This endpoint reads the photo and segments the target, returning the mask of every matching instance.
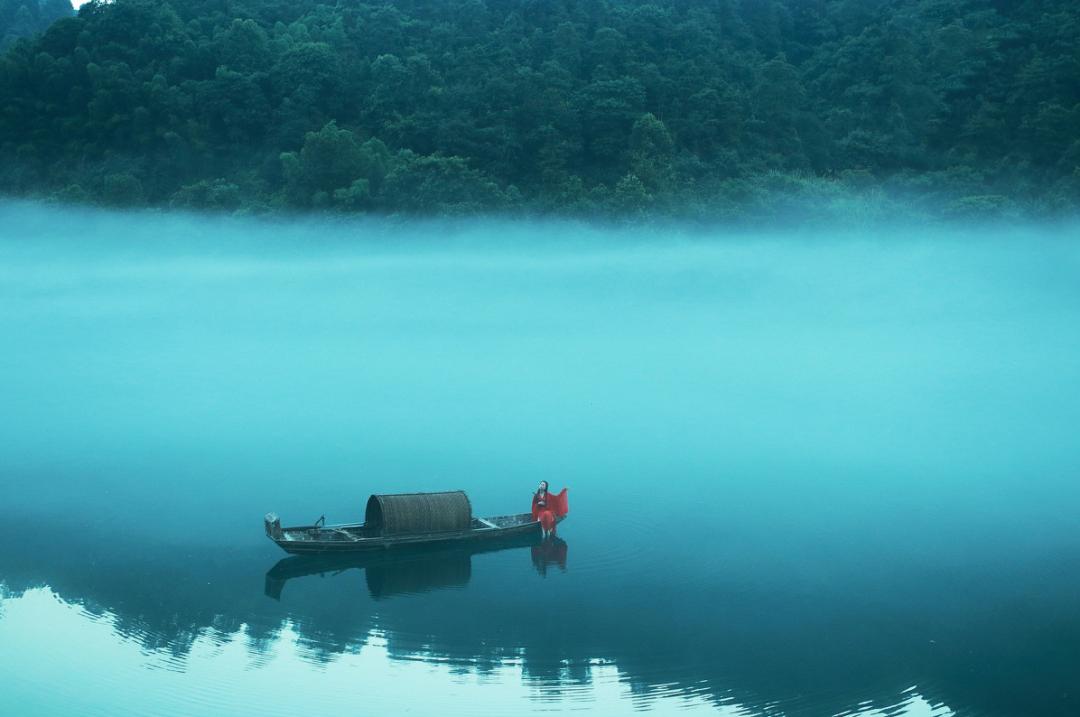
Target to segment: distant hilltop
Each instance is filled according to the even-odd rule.
[[[5,50],[20,38],[32,36],[43,31],[57,20],[74,15],[75,11],[70,0],[0,0],[0,51]],[[81,4],[86,0],[75,0],[75,6]]]
[[[331,5],[305,0],[221,4],[215,0],[121,0],[85,4],[74,18],[67,0],[0,0],[0,28],[7,51],[0,61],[0,191],[12,195],[104,204],[263,212],[288,210],[428,214],[525,211],[574,215],[673,216],[736,219],[895,210],[946,216],[1050,215],[1075,212],[1080,199],[1080,63],[1080,8],[1074,0],[942,2],[938,0],[780,0],[524,2],[520,0],[388,0]]]

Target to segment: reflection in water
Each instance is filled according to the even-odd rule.
[[[366,569],[365,577],[370,595],[374,600],[383,599],[397,595],[413,594],[443,588],[461,588],[468,584],[472,569],[471,555],[467,554],[448,555],[441,559],[412,560],[371,566]]]
[[[273,548],[225,551],[150,545],[124,547],[84,530],[78,547],[57,543],[58,530],[30,531],[11,518],[0,531],[7,546],[15,534],[24,537],[21,551],[0,553],[6,630],[31,613],[17,605],[40,585],[95,623],[108,625],[123,642],[137,642],[148,655],[161,655],[167,668],[204,675],[218,650],[241,645],[248,657],[242,670],[292,661],[291,650],[309,664],[350,666],[362,653],[365,675],[392,677],[395,664],[423,663],[445,666],[454,674],[524,685],[538,703],[599,699],[616,685],[626,686],[631,704],[658,706],[672,696],[691,706],[760,715],[877,714],[900,715],[960,714],[1002,715],[1041,701],[1044,715],[1067,715],[1059,689],[1071,681],[1067,673],[1048,671],[1016,639],[1046,624],[1044,615],[1056,614],[1068,624],[1078,609],[1058,599],[1075,594],[1075,573],[1043,573],[1043,591],[1051,600],[1012,611],[1007,622],[993,609],[974,614],[969,597],[973,585],[986,606],[1008,604],[1019,580],[1007,570],[966,576],[969,587],[927,574],[924,591],[910,570],[891,584],[896,600],[869,604],[862,596],[880,588],[884,577],[848,575],[841,589],[784,590],[784,565],[765,571],[732,565],[719,590],[687,589],[688,581],[667,581],[663,572],[639,562],[636,587],[589,580],[589,566],[598,556],[581,555],[584,583],[557,569],[567,546],[563,540],[480,553],[447,551],[396,561],[343,564],[283,559],[262,575]],[[1007,666],[1009,689],[998,689],[986,679]],[[260,587],[279,597],[287,581],[286,600],[266,600]],[[773,574],[764,593],[752,585]],[[1061,634],[1062,651],[1078,646]],[[549,579],[538,586],[538,563]],[[641,620],[643,605],[652,605],[648,620]],[[1028,687],[1015,693],[1021,677]]]
[[[565,541],[556,536],[551,536],[532,546],[531,553],[533,563],[538,573],[542,576],[546,576],[549,566],[557,566],[561,571],[566,572],[567,550],[567,545]]]
[[[313,668],[304,649],[305,636],[287,621],[271,644],[253,659],[249,642],[240,634],[201,633],[182,660],[164,653],[139,651],[127,641],[117,641],[106,616],[90,620],[74,606],[58,601],[49,589],[36,589],[8,602],[8,619],[0,619],[0,645],[27,644],[21,655],[0,649],[0,713],[14,715],[89,714],[92,710],[67,712],[54,707],[77,700],[79,705],[108,705],[94,714],[125,717],[266,716],[329,713],[447,715],[501,715],[568,710],[635,717],[647,703],[664,713],[676,709],[681,713],[732,716],[746,714],[736,705],[721,709],[707,697],[682,696],[645,701],[614,664],[598,663],[590,667],[588,682],[567,682],[555,690],[536,684],[524,674],[520,661],[509,659],[488,668],[429,660],[422,663],[394,655],[388,638],[376,630],[365,636],[363,648],[351,650]],[[65,674],[64,684],[42,687],[16,679],[29,667],[49,669],[51,675]],[[36,625],[44,619],[63,637],[62,642],[80,649],[56,649],[59,641],[40,634]]]
[[[264,591],[267,596],[280,601],[285,582],[294,578],[313,575],[337,575],[351,569],[364,570],[370,596],[376,600],[398,595],[421,593],[443,588],[463,587],[468,584],[472,570],[472,555],[532,546],[534,564],[537,564],[537,550],[545,544],[537,533],[496,541],[490,541],[454,547],[406,548],[355,555],[294,556],[282,559],[267,572]],[[564,541],[559,541],[562,545],[560,566],[565,570],[566,547]]]

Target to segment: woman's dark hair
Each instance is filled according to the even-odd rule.
[[[540,483],[542,483],[544,487],[545,492],[548,492],[550,486],[549,485],[548,481],[544,480],[541,480]],[[538,491],[536,492],[539,492],[539,488]]]

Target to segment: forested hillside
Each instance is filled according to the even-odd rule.
[[[73,15],[74,10],[69,0],[0,0],[0,51],[4,50],[20,38],[31,36],[44,30],[56,20]]]
[[[1080,7],[1075,0],[478,0],[391,0],[329,4],[305,0],[118,0],[92,3],[33,39],[19,40],[0,61],[0,190],[12,194],[126,205],[262,210],[287,208],[429,213],[520,210],[567,213],[665,214],[732,218],[779,212],[796,201],[813,207],[858,195],[953,215],[1019,211],[1044,214],[1072,211],[1080,202]]]

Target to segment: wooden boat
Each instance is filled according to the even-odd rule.
[[[373,495],[367,500],[364,523],[327,525],[323,516],[312,525],[283,528],[277,515],[269,512],[264,518],[264,528],[268,537],[289,554],[355,553],[403,547],[461,543],[502,539],[518,535],[541,534],[541,525],[528,513],[478,518],[473,518],[469,499],[463,491],[386,495]]]

